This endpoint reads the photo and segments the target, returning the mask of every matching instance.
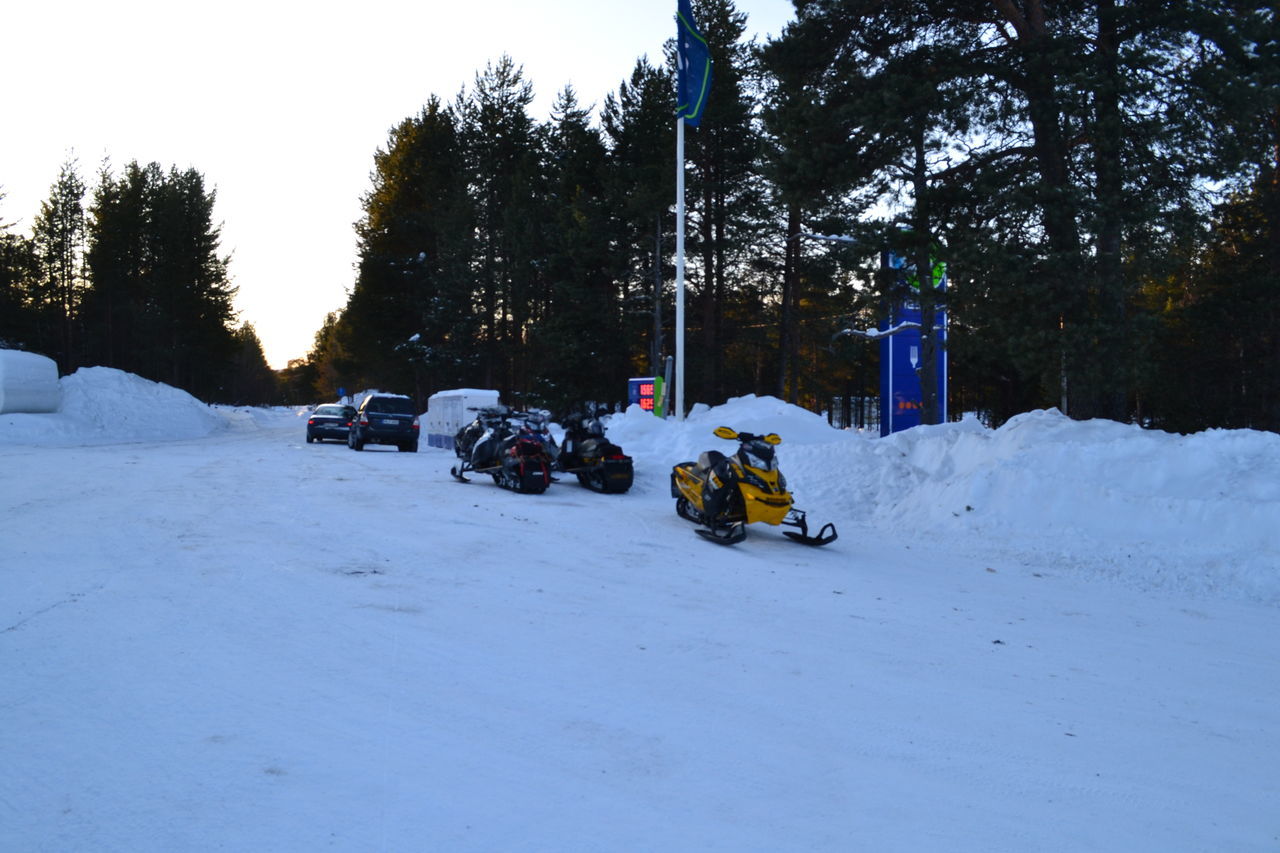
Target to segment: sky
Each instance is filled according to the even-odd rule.
[[[104,366],[61,377],[48,364],[57,411],[0,413],[0,470],[21,487],[0,490],[0,851],[49,851],[615,851],[1062,853],[1121,851],[1275,853],[1280,842],[1280,535],[1280,434],[1237,429],[1180,436],[1107,421],[1072,421],[1053,410],[1023,413],[994,431],[971,419],[879,437],[829,427],[820,416],[765,396],[696,406],[682,424],[632,409],[607,421],[608,437],[635,460],[635,483],[626,494],[598,495],[564,475],[542,495],[513,494],[478,476],[464,485],[448,475],[455,455],[422,441],[419,452],[305,443],[305,409],[211,407],[176,389]],[[711,432],[717,426],[781,435],[777,463],[812,523],[833,522],[840,538],[809,549],[758,523],[732,548],[705,542],[674,511],[668,472],[702,450],[735,451]],[[0,352],[0,389],[19,384],[14,355]]]
[[[598,105],[628,77],[639,57],[661,61],[663,42],[674,35],[675,2],[602,0],[476,0],[466,3],[372,0],[347,7],[275,0],[236,0],[210,5],[133,0],[113,3],[51,1],[8,4],[5,13],[5,48],[0,53],[0,101],[7,126],[0,141],[0,220],[27,234],[64,161],[75,157],[82,177],[91,187],[105,157],[118,168],[131,161],[197,169],[216,193],[215,216],[221,221],[223,254],[229,253],[239,321],[254,324],[270,364],[278,369],[309,351],[326,314],[342,307],[355,276],[356,242],[352,225],[361,217],[360,198],[369,188],[374,152],[386,143],[391,126],[418,112],[433,94],[447,102],[504,52],[521,65],[536,94],[531,115],[546,121],[555,94],[572,83],[582,103]],[[752,34],[776,36],[793,16],[788,0],[739,0]]]

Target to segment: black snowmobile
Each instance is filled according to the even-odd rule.
[[[551,472],[558,450],[547,426],[546,412],[515,412],[504,405],[475,409],[477,416],[474,421],[461,429],[455,437],[455,453],[461,461],[449,472],[461,482],[470,482],[466,474],[472,472],[490,474],[498,486],[522,493],[542,493],[552,483]]]
[[[621,448],[606,439],[602,416],[608,413],[608,408],[588,404],[568,414],[562,421],[565,433],[556,465],[557,470],[576,475],[582,485],[597,492],[612,493],[626,492],[632,486],[634,474],[632,458],[624,455]]]

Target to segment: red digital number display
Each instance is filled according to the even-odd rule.
[[[629,381],[629,397],[632,402],[638,403],[642,410],[656,414],[660,411],[658,406],[657,391],[661,380],[652,378],[643,379],[635,378]]]

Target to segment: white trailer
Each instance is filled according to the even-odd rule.
[[[59,410],[61,403],[61,391],[57,366],[52,359],[30,352],[8,349],[0,349],[0,414],[15,413],[53,413]]]
[[[456,389],[437,392],[428,399],[428,407],[425,416],[428,446],[453,450],[456,433],[476,418],[474,409],[499,405],[499,395],[497,391],[476,389]]]

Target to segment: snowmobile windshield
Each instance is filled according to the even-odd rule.
[[[767,471],[773,471],[777,464],[775,448],[762,440],[756,440],[743,445],[742,452],[747,463],[752,467]]]

